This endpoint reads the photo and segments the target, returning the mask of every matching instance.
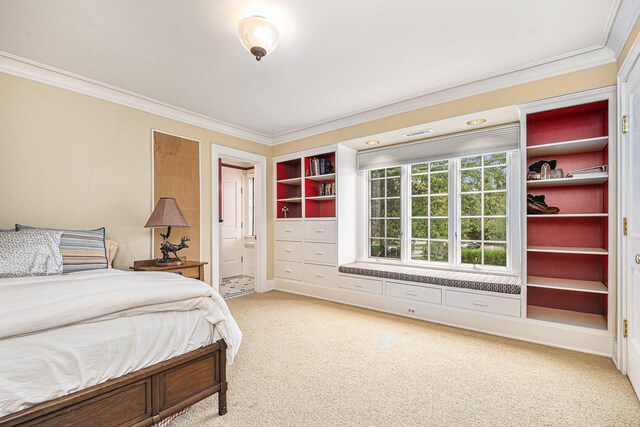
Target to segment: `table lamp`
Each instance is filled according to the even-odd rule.
[[[185,228],[189,226],[178,205],[175,198],[168,198],[164,197],[160,198],[154,210],[146,223],[145,228],[150,228],[167,227],[167,234],[159,234],[164,238],[160,248],[163,255],[163,259],[157,259],[155,264],[160,265],[170,266],[180,265],[183,263],[177,255],[178,251],[188,247],[187,243],[190,239],[186,236],[181,238],[181,243],[176,245],[169,242],[172,227]],[[173,253],[173,257],[169,257],[169,253]]]

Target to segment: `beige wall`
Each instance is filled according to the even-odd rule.
[[[602,66],[539,80],[477,95],[466,97],[360,124],[324,133],[306,138],[275,146],[273,150],[273,157],[301,150],[311,149],[352,139],[445,119],[501,107],[520,104],[538,100],[608,86],[616,84],[616,63],[611,63]]]
[[[135,259],[150,258],[150,231],[143,228],[152,209],[151,128],[201,141],[202,235],[202,260],[211,260],[211,144],[215,143],[267,156],[271,165],[271,147],[228,136],[105,101],[32,81],[0,73],[0,228],[13,226],[16,222],[33,225],[74,228],[93,228],[103,226],[107,227],[107,236],[120,244],[115,267],[126,270]],[[268,185],[268,224],[272,223],[272,186]],[[267,237],[270,243],[268,278],[272,276],[272,229]],[[206,268],[208,281],[211,268]],[[267,179],[271,182],[271,170]]]
[[[629,36],[617,60],[618,70],[620,69],[625,61],[634,45],[637,43],[640,38],[640,18],[638,18],[635,23]]]

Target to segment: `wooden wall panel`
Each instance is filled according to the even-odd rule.
[[[200,172],[199,141],[192,140],[154,131],[154,154],[154,207],[160,197],[171,197],[175,198],[190,227],[186,228],[173,228],[170,239],[171,243],[179,243],[182,235],[190,237],[189,248],[182,249],[178,254],[181,258],[185,257],[190,260],[200,260]],[[163,239],[159,234],[167,229],[154,229],[154,258],[162,257],[159,246]]]

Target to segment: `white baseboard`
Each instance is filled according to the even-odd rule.
[[[596,331],[529,319],[491,314],[391,297],[383,295],[376,295],[350,290],[320,286],[277,278],[275,282],[275,289],[278,290],[392,314],[504,337],[576,351],[609,357],[613,356],[613,338],[602,331]],[[413,310],[412,314],[408,314],[409,307]]]

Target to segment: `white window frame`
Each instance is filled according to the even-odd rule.
[[[506,228],[507,240],[507,267],[461,264],[461,189],[460,185],[461,163],[460,159],[465,156],[449,159],[449,263],[417,260],[411,260],[411,165],[400,165],[401,171],[401,259],[369,257],[370,245],[370,171],[364,171],[359,174],[361,182],[359,187],[362,191],[360,217],[365,219],[363,229],[367,232],[361,233],[359,254],[361,261],[398,265],[449,270],[483,272],[497,274],[519,275],[521,270],[521,217],[519,201],[521,197],[520,180],[519,150],[508,150],[507,155],[507,178],[506,183],[507,223]],[[477,155],[493,154],[488,152]]]

